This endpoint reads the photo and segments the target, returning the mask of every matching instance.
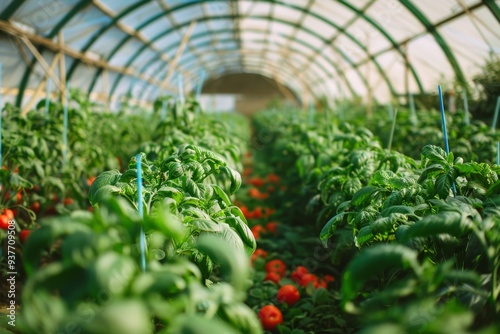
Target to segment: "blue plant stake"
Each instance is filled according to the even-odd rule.
[[[449,148],[447,132],[445,115],[443,99],[441,85],[438,85],[438,91],[440,106],[442,125],[442,129],[444,137],[445,149],[446,153],[449,154]],[[456,195],[456,190],[455,183],[452,183],[452,190],[455,197]]]
[[[66,163],[67,153],[67,142],[68,122],[68,101],[69,87],[69,83],[67,83],[64,103],[63,110],[63,141],[62,162],[62,166],[64,167]]]
[[[391,103],[388,103],[387,106],[388,110],[388,114],[389,120],[393,120],[394,116],[393,111],[393,107]]]
[[[492,127],[491,128],[493,132],[496,128],[498,119],[498,115],[500,110],[500,96],[498,96],[497,101],[496,107],[495,109],[494,118],[492,123]]]
[[[470,125],[469,113],[469,109],[468,102],[467,93],[465,89],[462,92],[464,109],[465,117],[464,116],[465,123],[466,125]]]
[[[309,106],[309,125],[313,126],[314,125],[314,121],[315,109],[313,102],[311,102]]]
[[[137,180],[138,186],[138,209],[139,215],[142,219],[144,216],[143,208],[142,187],[142,181],[141,158],[141,154],[137,154],[136,157]],[[146,239],[144,231],[141,225],[140,236],[140,246],[141,266],[143,273],[146,269]]]
[[[204,83],[205,77],[205,73],[203,70],[200,75],[199,81],[198,81],[196,89],[196,99],[198,100],[201,94],[201,91]]]
[[[500,142],[497,142],[496,163],[498,165],[500,165]]]
[[[48,116],[49,112],[50,100],[51,82],[51,78],[50,77],[47,79],[46,88],[46,92],[45,109],[45,116]]]
[[[178,93],[179,99],[181,102],[183,104],[185,100],[184,97],[184,87],[183,78],[182,74],[179,74],[178,77]]]

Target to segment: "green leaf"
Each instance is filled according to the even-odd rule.
[[[426,216],[405,230],[401,240],[405,242],[417,237],[425,237],[445,233],[457,237],[461,237],[472,230],[473,224],[466,216],[454,211],[449,211],[445,212],[441,212],[433,215]]]
[[[381,212],[381,216],[386,217],[387,217],[394,213],[399,213],[415,219],[420,219],[420,217],[414,214],[414,208],[404,205],[396,205],[388,207]]]
[[[100,189],[105,186],[111,185],[115,185],[119,180],[122,174],[117,170],[109,170],[111,171],[106,171],[100,174],[94,181],[90,187],[88,197],[91,204],[93,205],[98,202],[96,199],[96,195],[99,190]]]
[[[86,225],[72,221],[67,221],[67,217],[50,220],[46,220],[40,229],[36,229],[30,234],[23,251],[23,261],[26,271],[30,276],[38,265],[44,250],[48,250],[56,240],[66,235],[80,232],[86,234],[92,233],[90,227]]]
[[[151,320],[151,315],[146,305],[142,300],[128,299],[113,299],[110,303],[100,307],[95,317],[92,321],[88,321],[82,320],[81,326],[83,333],[92,334],[126,334],[153,333],[153,323]]]
[[[137,177],[137,169],[128,169],[128,170],[124,172],[121,176],[119,180],[119,182],[125,183],[129,183],[131,181],[136,179]]]
[[[240,333],[223,322],[217,319],[208,319],[200,315],[181,315],[181,316],[174,318],[171,328],[163,330],[158,334],[170,334],[174,333],[179,334],[203,334],[214,333],[235,334]]]
[[[97,190],[93,196],[92,200],[91,201],[89,197],[90,204],[95,205],[104,201],[110,196],[113,194],[121,194],[123,189],[113,185],[105,185]]]
[[[224,191],[222,188],[214,184],[211,184],[211,185],[213,189],[216,193],[222,200],[226,205],[227,206],[231,206],[231,201],[229,197]]]
[[[356,246],[359,247],[360,247],[367,242],[373,239],[374,235],[371,231],[371,226],[366,226],[362,228],[361,228],[355,238]]]
[[[196,230],[208,232],[217,232],[221,231],[221,225],[209,219],[205,219],[197,218],[196,219],[190,220],[188,224],[189,224],[190,227],[194,227]]]
[[[66,192],[65,191],[65,188],[63,183],[61,179],[51,176],[47,176],[43,181],[43,185],[47,187],[53,187],[57,189],[62,193]]]
[[[374,197],[376,193],[382,190],[378,187],[372,186],[365,186],[359,190],[354,194],[352,198],[351,203],[356,206],[364,206],[364,203]]]
[[[227,167],[221,167],[221,171],[222,171],[227,175],[230,177],[231,184],[229,192],[231,194],[235,193],[240,187],[242,183],[241,176],[237,171],[231,168]]]
[[[349,263],[342,277],[342,286],[341,290],[343,306],[348,309],[353,309],[354,305],[348,303],[356,297],[359,290],[364,286],[365,282],[382,271],[388,269],[412,269],[417,276],[421,275],[422,271],[417,259],[418,253],[411,249],[402,245],[386,244],[382,245],[376,245],[370,248],[365,249]]]
[[[247,220],[240,208],[236,206],[231,206],[227,209],[229,209],[231,213],[232,214],[238,217],[246,224],[248,224]]]
[[[165,185],[158,189],[156,194],[155,197],[158,196],[161,198],[165,198],[166,197],[174,199],[177,204],[181,203],[183,199],[183,195],[180,190],[177,189],[173,187],[167,186]]]
[[[432,162],[436,163],[447,164],[446,153],[442,148],[434,145],[427,145],[422,148],[421,155],[426,158]]]
[[[421,174],[417,182],[420,183],[421,183],[428,178],[428,175],[437,172],[444,172],[444,168],[442,165],[438,164],[433,164],[424,169],[424,170]]]
[[[171,180],[181,177],[184,173],[184,169],[181,163],[175,162],[171,162],[170,164],[169,162],[168,178]]]
[[[219,317],[227,323],[231,324],[235,328],[237,328],[240,333],[257,334],[261,334],[262,332],[261,326],[259,321],[254,311],[246,305],[242,303],[234,303],[230,304],[225,304],[220,306],[218,313]]]
[[[130,257],[118,254],[111,251],[103,254],[88,266],[88,279],[93,291],[97,294],[104,289],[109,295],[119,295],[123,293],[133,280],[138,271],[138,266]]]
[[[338,224],[339,224],[344,220],[344,216],[348,213],[345,212],[338,214],[331,218],[324,226],[321,232],[320,233],[320,238],[321,242],[324,247],[327,247],[327,243],[329,238],[334,234]]]
[[[250,228],[238,217],[227,217],[224,221],[230,225],[238,234],[245,245],[245,250],[247,255],[251,255],[255,251],[256,247],[256,241],[254,236]]]
[[[132,283],[131,291],[134,295],[139,296],[155,295],[158,294],[166,298],[172,297],[172,296],[185,290],[187,286],[186,281],[180,276],[170,272],[158,271],[160,272],[149,272],[141,273]]]
[[[243,250],[243,246],[238,236],[230,227],[228,226],[220,233],[216,235],[212,234],[201,234],[195,246],[199,250],[210,257],[214,262],[219,264],[221,269],[221,273],[224,278],[233,285],[236,291],[243,292],[247,289],[247,281],[249,273],[248,260]],[[239,243],[241,246],[235,248],[235,243]],[[244,298],[245,293],[242,294],[241,298]]]
[[[454,169],[450,169],[446,174],[443,174],[437,177],[435,185],[436,185],[436,190],[438,194],[441,199],[444,199],[450,195],[450,190],[451,192],[452,185],[457,175],[456,171]]]

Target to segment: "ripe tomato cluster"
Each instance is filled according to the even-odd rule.
[[[15,213],[13,210],[9,209],[4,209],[1,214],[0,217],[0,229],[7,230],[9,227],[9,221],[14,220],[15,218]],[[22,229],[19,234],[19,238],[22,243],[24,243],[30,234],[32,230]]]

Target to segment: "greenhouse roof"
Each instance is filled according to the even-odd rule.
[[[500,1],[486,0],[400,0],[263,0],[259,1],[175,0],[50,0],[5,0],[0,3],[0,61],[3,65],[2,93],[19,105],[25,105],[44,92],[43,86],[49,76],[53,91],[64,88],[65,82],[97,96],[111,96],[115,98],[127,94],[140,101],[152,101],[164,93],[177,94],[179,85],[186,91],[193,90],[205,78],[212,78],[229,73],[257,73],[271,78],[288,87],[304,100],[321,96],[346,97],[370,95],[380,100],[387,100],[392,97],[435,90],[439,82],[470,81],[487,59],[498,56],[500,49]]]

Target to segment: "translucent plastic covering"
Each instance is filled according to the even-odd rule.
[[[270,0],[266,1],[168,0],[146,1],[120,0],[2,0],[0,6],[0,60],[3,64],[2,92],[19,105],[24,105],[33,95],[45,93],[37,89],[46,77],[47,70],[52,65],[53,77],[60,78],[60,66],[51,62],[57,53],[64,53],[65,80],[97,97],[106,96],[116,99],[128,94],[139,101],[152,101],[162,94],[177,94],[181,77],[183,90],[194,90],[203,78],[215,77],[228,73],[258,73],[274,79],[293,90],[303,101],[322,96],[337,97],[370,96],[381,101],[413,93],[434,91],[439,82],[466,82],[476,74],[488,58],[497,57],[500,50],[500,1],[486,0],[400,0]],[[55,93],[60,86],[53,82],[51,90]],[[36,56],[29,44],[33,45],[43,60]]]

